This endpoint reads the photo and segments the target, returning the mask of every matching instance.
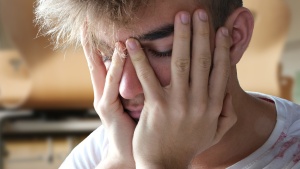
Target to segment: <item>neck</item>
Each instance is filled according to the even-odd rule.
[[[234,108],[237,115],[238,121],[226,135],[222,139],[219,143],[213,146],[197,156],[192,163],[192,167],[199,168],[225,168],[245,158],[259,148],[266,142],[273,130],[275,126],[276,122],[276,110],[275,105],[264,100],[259,99],[255,98],[244,91],[239,85],[237,79],[236,82],[237,83],[229,84],[233,89],[228,88],[228,92],[232,95]]]

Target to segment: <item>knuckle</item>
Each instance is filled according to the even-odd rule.
[[[183,32],[179,32],[177,35],[178,39],[182,40],[183,41],[190,41],[190,34],[188,32],[184,31]]]
[[[215,50],[219,53],[221,53],[219,54],[223,56],[225,55],[229,55],[230,46],[222,45],[220,46],[216,46],[216,49]],[[226,57],[222,57],[224,58]]]
[[[122,58],[119,56],[116,56],[112,57],[112,62],[110,68],[116,69],[117,68],[121,66],[121,64],[122,60],[121,62]]]
[[[180,121],[184,119],[186,119],[186,118],[188,114],[187,111],[188,113],[188,109],[186,107],[182,106],[183,107],[180,107],[175,110],[176,112],[176,116],[173,116],[177,119],[176,120]]]
[[[223,108],[223,102],[218,100],[212,99],[210,103],[211,110],[213,113],[211,114],[214,114],[218,116],[219,116],[219,115],[221,112]]]
[[[114,82],[115,78],[112,74],[113,73],[108,73],[106,77],[106,81],[107,85],[112,84]]]
[[[206,70],[209,69],[210,69],[211,65],[211,58],[210,54],[203,54],[202,57],[198,57],[196,58],[196,62],[198,65],[200,67]]]
[[[218,69],[219,67],[220,76],[223,77],[228,78],[230,75],[231,70],[230,69],[230,63],[227,62],[229,61],[222,60],[219,58],[216,64],[215,64]]]
[[[203,108],[196,107],[192,107],[191,109],[190,107],[191,114],[190,112],[190,117],[195,120],[201,120],[199,119],[205,118],[205,114],[206,114],[204,109],[203,111]]]
[[[138,70],[137,69],[137,74],[140,79],[147,80],[150,78],[150,72],[147,70],[143,68],[142,68]]]
[[[208,30],[206,29],[201,29],[203,30],[198,30],[196,34],[196,36],[201,37],[199,38],[209,39],[210,34]]]
[[[207,107],[205,106],[196,106],[198,107],[194,107],[194,112],[197,114],[202,115],[206,113],[207,109]]]
[[[144,58],[143,54],[139,53],[133,54],[136,56],[132,57],[131,58],[132,62],[140,62],[144,61],[145,57]]]
[[[227,78],[228,78],[230,74],[230,70],[228,66],[227,65],[223,66],[225,67],[223,71],[223,76]]]
[[[197,116],[200,115],[206,114],[208,106],[207,108],[207,100],[203,99],[192,99],[192,106],[190,106],[190,108],[194,115],[195,113]]]
[[[200,40],[201,38],[202,40],[203,41],[209,42],[210,41],[209,34],[210,33],[202,33],[198,35]]]
[[[225,37],[224,39],[220,41],[220,43],[216,45],[217,48],[221,48],[226,50],[230,49],[231,45],[231,40],[227,40]]]
[[[221,44],[221,48],[226,51],[228,51],[230,48],[230,44],[229,44],[225,42]]]
[[[176,59],[175,63],[177,71],[180,73],[184,72],[189,71],[190,64],[190,60],[185,58],[178,58],[180,59]]]
[[[99,105],[96,105],[98,112],[99,110],[98,114],[104,115],[105,113],[106,111],[107,113],[108,108],[109,108],[107,104],[102,100],[97,104]]]

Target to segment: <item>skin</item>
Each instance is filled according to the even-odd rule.
[[[224,168],[244,158],[261,146],[267,139],[273,130],[276,119],[276,110],[274,105],[259,99],[254,98],[243,91],[238,83],[235,66],[242,56],[252,36],[253,20],[251,13],[246,8],[240,8],[234,11],[228,19],[223,27],[216,32],[212,31],[209,16],[205,16],[206,12],[192,0],[188,3],[177,0],[167,0],[158,4],[152,3],[140,15],[143,19],[131,24],[131,28],[124,29],[120,28],[115,37],[117,41],[111,61],[104,63],[99,52],[92,51],[88,43],[84,40],[85,34],[84,28],[82,34],[82,44],[90,69],[94,92],[94,105],[108,133],[109,143],[108,157],[99,164],[98,168]],[[166,37],[153,40],[138,39],[144,34],[168,24],[174,24],[174,33]],[[154,57],[149,50],[163,51],[173,47],[172,57]],[[99,39],[112,46],[109,42],[110,34],[99,34]],[[121,57],[127,49],[128,55],[126,59]],[[104,32],[109,32],[104,28],[98,28]],[[258,131],[258,127],[266,130]],[[139,120],[138,124],[132,119]]]

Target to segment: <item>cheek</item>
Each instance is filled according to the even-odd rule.
[[[162,86],[166,86],[170,84],[171,76],[171,57],[166,57],[164,58],[149,58],[149,61],[159,81]]]

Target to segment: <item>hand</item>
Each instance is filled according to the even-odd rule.
[[[133,133],[136,126],[135,122],[130,118],[128,114],[124,112],[121,102],[118,97],[119,85],[121,79],[124,63],[120,55],[126,47],[120,43],[117,43],[114,53],[112,57],[112,62],[110,66],[108,71],[107,71],[99,52],[93,52],[89,44],[86,40],[86,34],[85,29],[82,34],[81,38],[82,44],[84,51],[90,70],[94,94],[94,106],[96,111],[99,115],[106,130],[108,134],[109,143],[108,154],[107,158],[98,165],[97,168],[114,168],[118,169],[127,168],[125,169],[135,168],[135,163],[133,158],[132,147],[132,143]]]
[[[175,29],[171,67],[171,81],[168,86],[162,87],[156,77],[148,61],[137,40],[133,39],[127,40],[126,45],[139,79],[142,85],[145,97],[144,107],[141,114],[140,120],[134,133],[133,144],[133,152],[137,168],[147,168],[146,166],[153,168],[187,168],[192,159],[197,155],[220,141],[227,132],[236,122],[236,118],[231,101],[230,95],[225,93],[230,71],[230,65],[229,50],[231,43],[227,28],[220,28],[216,34],[216,45],[213,58],[210,50],[209,23],[205,11],[201,10],[197,10],[192,16],[193,26],[192,51],[191,48],[191,26],[190,15],[186,12],[179,12],[175,18]],[[199,14],[204,17],[200,19]]]

